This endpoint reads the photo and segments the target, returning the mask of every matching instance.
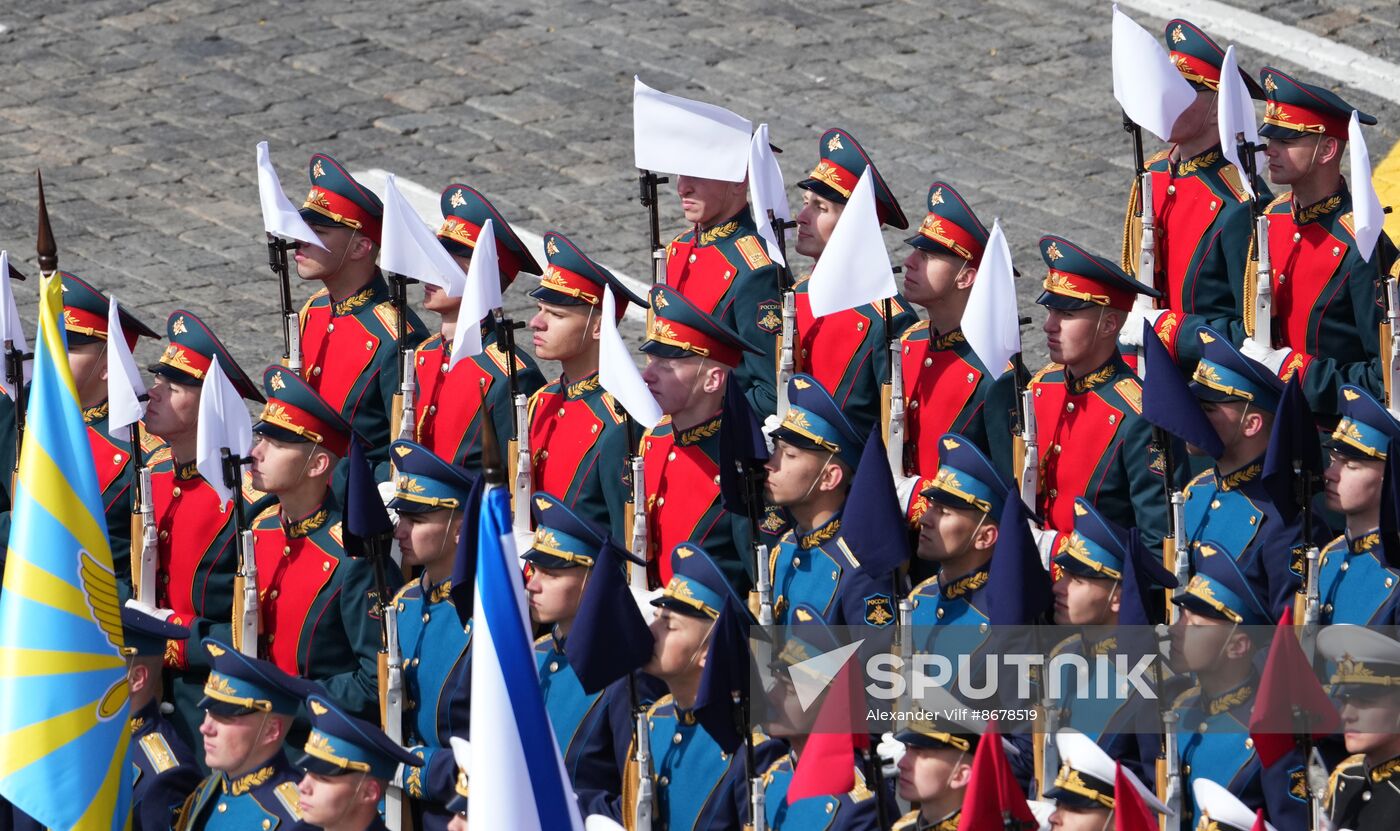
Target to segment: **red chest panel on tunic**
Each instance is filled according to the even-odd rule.
[[[473,360],[465,359],[449,372],[443,371],[450,362],[450,356],[443,346],[418,352],[416,372],[418,396],[415,402],[416,424],[416,440],[444,459],[454,460],[480,409],[493,380],[492,376]]]
[[[902,362],[906,404],[906,435],[915,468],[911,473],[932,477],[938,470],[939,437],[949,431],[974,394],[982,376],[978,370],[966,362],[952,349],[933,349],[927,340],[905,342],[903,349]]]
[[[598,441],[604,425],[584,398],[569,400],[560,393],[541,393],[537,399],[530,426],[530,447],[533,459],[533,488],[563,497],[570,493],[570,485],[584,472],[585,458]]]
[[[809,296],[805,291],[794,294],[797,328],[800,346],[798,370],[813,375],[828,392],[834,392],[845,377],[871,330],[872,322],[866,315],[854,308],[818,318],[812,315]]]
[[[331,404],[351,418],[359,400],[346,402],[374,359],[379,345],[379,338],[369,332],[357,318],[349,315],[332,318],[330,306],[308,309],[302,332],[302,346],[305,364],[304,373],[309,385]]]
[[[1040,460],[1039,508],[1043,511],[1049,526],[1064,532],[1072,531],[1074,523],[1073,503],[1076,497],[1083,496],[1093,501],[1095,495],[1086,493],[1097,467],[1106,461],[1107,451],[1125,414],[1094,394],[1069,396],[1064,383],[1034,384]]]
[[[300,638],[313,604],[321,590],[331,579],[339,563],[338,558],[325,551],[308,537],[286,538],[282,528],[254,531],[254,547],[258,573],[262,649],[267,658],[283,670],[293,674],[301,674],[302,670],[298,662]]]
[[[131,454],[113,442],[104,432],[88,427],[87,432],[97,475],[99,491],[104,494],[122,474],[125,466]]]
[[[203,597],[204,587],[194,585],[200,563],[226,524],[232,521],[232,511],[220,512],[222,503],[213,489],[202,479],[177,480],[172,470],[152,474],[152,494],[158,540],[159,566],[163,584],[157,596],[161,603],[181,615],[204,615],[205,611],[195,598]],[[220,556],[235,556],[232,547]]]
[[[715,246],[697,247],[691,242],[673,242],[668,246],[667,275],[668,284],[705,312],[714,314],[737,275],[736,267]]]
[[[660,582],[664,586],[671,577],[670,554],[676,545],[705,536],[709,529],[697,527],[719,499],[719,465],[697,445],[679,446],[674,444],[672,435],[646,438],[644,448],[645,480],[647,499],[649,558],[656,566]]]
[[[1165,172],[1153,172],[1153,209],[1157,226],[1164,231],[1156,237],[1156,261],[1158,275],[1165,275],[1165,287],[1159,279],[1158,288],[1163,289],[1172,311],[1194,313],[1194,304],[1191,299],[1182,297],[1183,284],[1192,259],[1207,231],[1223,208],[1220,198],[1196,176],[1174,178]]]
[[[1314,222],[1299,226],[1294,224],[1291,213],[1270,214],[1269,234],[1271,266],[1273,270],[1274,310],[1279,330],[1274,339],[1299,351],[1309,351],[1310,318],[1315,307],[1328,304],[1334,298],[1321,296],[1349,251],[1349,246],[1335,237],[1319,223]]]

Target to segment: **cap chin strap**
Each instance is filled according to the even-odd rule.
[[[591,322],[595,307],[589,304],[584,326],[581,332],[577,347],[581,352],[590,338]],[[504,343],[501,347],[504,348]]]
[[[345,803],[340,812],[332,822],[327,824],[327,827],[341,827],[341,823],[355,805],[359,793],[362,788],[368,774],[367,772],[360,772],[358,781],[354,791],[349,799]]]
[[[827,457],[819,467],[803,496],[798,502],[805,503],[818,483],[834,456],[834,451],[828,451]]]
[[[245,766],[249,758],[258,747],[260,741],[269,719],[272,714],[271,711],[263,711],[262,718],[258,730],[248,748],[239,760],[238,768],[241,769]]]
[[[705,363],[708,357],[701,355],[698,367],[690,388],[684,403],[683,410],[689,409],[693,401],[705,369]]]

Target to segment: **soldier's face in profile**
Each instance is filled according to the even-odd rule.
[[[187,435],[192,435],[196,429],[200,396],[200,388],[196,386],[174,383],[162,375],[157,375],[150,390],[150,398],[145,418],[145,425],[149,432],[169,441]]]
[[[378,783],[363,773],[351,773],[335,776],[306,772],[298,786],[299,804],[303,821],[313,826],[328,826],[342,819],[353,810],[356,803],[366,803],[372,805],[378,802],[380,796]]]
[[[544,360],[566,360],[582,353],[588,345],[596,341],[599,317],[597,311],[588,305],[567,306],[538,302],[538,312],[530,320],[530,327],[533,333],[533,346],[537,358]]]
[[[1120,585],[1117,580],[1085,577],[1065,570],[1061,577],[1054,582],[1052,589],[1054,600],[1054,623],[1058,625],[1106,625],[1116,620],[1120,595]]]
[[[1311,134],[1293,138],[1272,138],[1268,140],[1265,151],[1271,183],[1282,185],[1291,185],[1297,183],[1311,172],[1319,162],[1332,161],[1342,144],[1336,139],[1317,134]]]
[[[269,747],[281,746],[283,738],[280,722],[269,713],[255,713],[237,716],[217,715],[207,711],[199,730],[203,738],[206,765],[212,770],[238,775],[253,767],[268,751]]]
[[[971,773],[971,756],[967,753],[948,747],[933,748],[907,745],[905,753],[898,765],[898,797],[911,802],[929,802],[937,800],[953,791],[965,790]]]
[[[324,250],[313,245],[302,245],[295,249],[294,258],[298,275],[305,280],[322,280],[337,274],[347,261],[363,258],[365,251],[373,247],[371,241],[355,230],[346,226],[327,226],[314,224],[310,226],[325,247]]]
[[[810,191],[804,190],[802,207],[795,218],[797,225],[796,249],[798,253],[815,259],[821,255],[845,206]]]
[[[448,296],[447,292],[439,287],[424,283],[423,287],[424,291],[423,304],[425,309],[454,319],[460,307],[461,298],[453,298]]]
[[[650,627],[655,643],[652,657],[643,670],[665,681],[684,677],[693,673],[697,679],[703,667],[705,644],[713,623],[712,619],[683,614],[664,607],[658,609]]]
[[[1217,130],[1216,106],[1217,92],[1206,90],[1197,90],[1195,99],[1181,114],[1173,124],[1169,139],[1170,143],[1180,143],[1192,140],[1207,130]]]
[[[707,378],[702,377],[706,367],[714,369],[715,365],[698,356],[690,356],[682,358],[663,358],[649,355],[647,364],[642,372],[642,377],[663,413],[672,414],[684,411],[694,401],[697,394],[703,391],[709,391],[710,384]]]
[[[677,192],[686,221],[707,228],[738,213],[747,201],[747,182],[736,183],[719,180],[685,176],[677,176]]]
[[[919,559],[938,563],[968,554],[979,548],[989,549],[996,543],[995,523],[980,511],[954,507],[935,500],[930,500],[929,505],[920,519],[916,554]],[[949,575],[955,578],[962,575]]]
[[[415,566],[427,566],[451,561],[455,556],[462,515],[460,510],[446,508],[424,512],[409,512],[401,513],[393,536],[399,541],[401,553],[406,563]]]
[[[105,397],[107,373],[106,368],[106,341],[101,341],[68,346],[68,361],[81,402],[89,401],[95,396]]]
[[[774,449],[765,467],[767,474],[764,487],[768,503],[779,506],[789,506],[802,503],[813,493],[826,489],[823,474],[830,463],[830,455],[825,451],[815,451],[797,447],[778,438],[774,443]]]
[[[250,466],[252,486],[267,493],[277,494],[291,489],[302,481],[308,466],[309,456],[315,446],[309,442],[285,442],[260,434],[256,434],[251,456],[253,460]]]
[[[1105,808],[1080,808],[1065,806],[1057,806],[1056,810],[1049,816],[1049,826],[1057,831],[1105,831],[1111,820],[1111,812]]]
[[[1378,511],[1380,504],[1385,462],[1379,460],[1363,459],[1332,450],[1329,465],[1324,473],[1324,492],[1328,509],[1350,516]]]
[[[1103,308],[1095,306],[1087,309],[1073,310],[1048,309],[1043,329],[1047,336],[1047,348],[1051,361],[1069,366],[1079,365],[1094,354],[1094,348],[1098,340],[1101,317],[1104,313]]]
[[[1247,638],[1230,622],[1198,613],[1188,608],[1181,608],[1179,617],[1172,628],[1171,665],[1174,670],[1185,672],[1197,672],[1215,667],[1223,657],[1235,657],[1250,650],[1250,645]]]
[[[1359,686],[1351,688],[1351,693],[1342,699],[1340,711],[1346,749],[1349,754],[1360,753],[1387,759],[1400,752],[1390,750],[1400,744],[1400,693],[1379,686],[1374,690],[1364,690]],[[1377,751],[1385,751],[1383,755]]]
[[[969,267],[968,262],[949,253],[927,251],[912,246],[903,263],[903,276],[902,289],[907,299],[912,303],[927,307],[951,297],[957,288],[970,287],[971,278],[959,279]]]
[[[527,596],[531,618],[536,623],[548,625],[563,622],[571,622],[577,611],[590,568],[585,567],[547,568],[536,565],[526,586]]]

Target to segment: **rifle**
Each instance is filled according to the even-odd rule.
[[[1306,579],[1302,637],[1304,650],[1311,653],[1310,644],[1316,636],[1320,619],[1320,552],[1314,538],[1314,528],[1313,499],[1317,482],[1313,471],[1305,470],[1301,459],[1295,459],[1295,481],[1299,494],[1299,501],[1302,511],[1302,529],[1306,550]]]
[[[1152,662],[1159,717],[1162,730],[1162,739],[1156,764],[1157,771],[1156,780],[1159,798],[1169,809],[1168,816],[1181,817],[1183,789],[1179,755],[1177,747],[1177,727],[1179,716],[1176,709],[1166,700],[1162,666],[1168,660],[1170,651],[1170,636],[1168,626],[1158,624],[1155,629],[1160,659]],[[1163,831],[1166,827],[1167,818],[1163,817]]]
[[[645,592],[650,588],[647,569],[648,557],[648,536],[644,471],[644,461],[638,447],[633,420],[619,401],[615,401],[615,411],[623,417],[628,449],[627,465],[630,471],[630,486],[627,497],[630,538],[629,550],[642,565],[629,564],[629,583],[639,591]]]
[[[666,285],[666,247],[661,244],[658,192],[658,185],[670,181],[665,177],[659,177],[650,170],[639,170],[639,201],[649,211],[651,256],[653,261],[653,285]]]
[[[1262,199],[1257,194],[1251,202],[1251,210],[1254,220],[1254,231],[1251,259],[1256,265],[1253,297],[1247,299],[1245,310],[1245,328],[1250,338],[1266,349],[1274,349],[1273,316],[1272,273],[1269,238],[1269,224]],[[1236,133],[1238,152],[1244,174],[1252,186],[1256,179],[1256,154],[1264,147],[1246,140],[1243,133]]]
[[[1185,525],[1184,510],[1184,494],[1176,484],[1172,438],[1162,428],[1153,426],[1151,442],[1162,455],[1164,467],[1163,482],[1170,508],[1168,533],[1163,538],[1163,564],[1173,572],[1179,586],[1185,587],[1191,578],[1190,551],[1189,543],[1183,537]],[[1170,622],[1175,622],[1180,613],[1179,608],[1171,602],[1171,590],[1168,589],[1166,606]]]
[[[1022,457],[1020,468],[1020,498],[1035,513],[1039,483],[1038,437],[1034,405],[1034,393],[1029,387],[1029,375],[1024,367],[1022,355],[1018,353],[1012,357],[1012,370],[1017,392],[1017,405],[1013,411],[1014,427],[1021,443]]]
[[[503,310],[498,308],[492,312],[500,348],[504,350],[508,367],[507,380],[509,394],[513,409],[512,436],[509,443],[513,450],[512,502],[513,527],[518,531],[529,533],[531,527],[529,503],[533,488],[532,459],[529,435],[528,398],[520,389],[516,359],[514,332],[526,325],[505,316]]]
[[[912,677],[913,656],[912,603],[907,596],[900,598],[897,608],[897,627],[895,634],[894,650],[900,659],[905,693],[896,704],[897,726],[895,733],[907,727],[909,713],[913,708]]]
[[[269,232],[266,237],[270,270],[279,278],[284,341],[283,363],[293,372],[300,374],[302,370],[302,358],[300,344],[300,322],[299,315],[293,307],[289,273],[288,251],[297,248],[299,243],[286,241]]]
[[[414,440],[416,436],[416,414],[415,410],[416,382],[414,358],[415,348],[407,342],[408,333],[406,316],[408,312],[407,289],[409,278],[396,274],[386,274],[391,284],[393,294],[392,301],[396,310],[397,328],[396,336],[400,370],[400,392],[395,396],[393,417],[398,419],[397,425],[391,425],[391,434],[401,439]]]
[[[633,726],[634,753],[632,759],[637,769],[637,781],[635,785],[635,800],[632,806],[634,822],[630,827],[637,831],[651,831],[654,807],[654,775],[652,771],[650,740],[646,709],[639,704],[636,686],[635,673],[628,673],[628,686],[634,715]],[[624,812],[628,806],[624,806]]]
[[[129,426],[133,468],[130,553],[134,586],[137,601],[153,607],[160,606],[157,600],[158,570],[159,562],[150,471],[142,456],[141,448],[140,427],[139,421]]]
[[[235,578],[233,621],[233,647],[249,657],[259,658],[260,611],[259,606],[258,576],[252,530],[244,508],[241,491],[242,467],[252,459],[233,455],[227,447],[221,449],[222,468],[224,483],[232,492],[235,527],[239,539],[237,567]]]
[[[776,386],[777,404],[776,412],[780,418],[788,411],[787,385],[796,370],[796,318],[794,281],[786,261],[785,233],[788,228],[795,227],[796,222],[786,222],[777,217],[772,209],[767,209],[767,217],[784,262],[779,268],[779,282],[782,300],[782,326],[779,344],[779,361]]]
[[[892,301],[888,297],[883,300],[883,318],[889,354],[889,366],[887,438],[887,460],[893,477],[898,481],[905,476],[904,456],[905,452],[905,408],[900,339],[892,332]],[[895,267],[895,273],[903,269]]]
[[[381,708],[381,722],[385,735],[396,744],[401,744],[403,737],[403,711],[404,699],[403,660],[397,632],[397,606],[390,595],[387,576],[389,563],[388,540],[381,536],[363,539],[364,551],[373,567],[380,616],[381,646],[378,656],[378,668]],[[404,806],[402,789],[390,785],[385,794],[385,823],[391,831],[400,831],[404,826]]]

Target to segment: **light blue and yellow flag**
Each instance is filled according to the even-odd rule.
[[[0,795],[54,831],[125,829],[129,820],[130,787],[128,697],[119,601],[94,464],[69,364],[61,319],[61,280],[45,277],[40,292],[40,321],[26,425],[13,504],[11,532],[0,605]]]

